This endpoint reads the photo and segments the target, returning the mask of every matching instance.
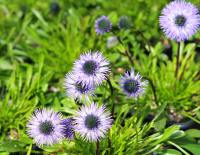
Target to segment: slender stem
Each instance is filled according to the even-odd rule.
[[[186,68],[188,64],[189,63],[185,63],[185,66],[184,64],[181,74],[180,72],[179,80],[183,80],[182,79],[186,70]],[[190,56],[186,59],[188,60],[192,57]]]
[[[108,148],[110,148],[111,150],[112,144],[110,137],[108,137]]]
[[[109,86],[110,90],[110,96],[113,97],[114,89],[111,83],[110,79],[107,79],[107,82]],[[114,117],[115,106],[115,102],[113,101],[112,100],[112,105],[111,116]]]
[[[139,116],[140,114],[140,105],[138,99],[139,101],[139,97],[138,96],[136,101],[137,103],[137,120],[135,126],[136,134],[136,138],[137,144],[139,140],[138,135],[137,125]]]
[[[138,136],[139,138],[138,134],[137,125],[135,125],[136,135],[136,141],[138,144],[139,141],[139,139]]]
[[[153,82],[150,78],[146,77],[143,77],[148,80],[152,90],[154,98],[155,104],[158,105],[157,97],[156,93],[156,89],[153,83]]]
[[[188,153],[178,145],[177,144],[172,142],[173,141],[168,141],[168,143],[175,147],[179,150],[185,155],[189,155],[189,153]]]
[[[140,34],[142,38],[146,43],[148,47],[148,50],[150,53],[151,49],[150,42],[148,40],[144,35],[142,31],[136,30],[134,30],[134,32],[139,34],[139,36]],[[136,35],[137,35],[137,34],[136,33]]]
[[[131,56],[127,50],[125,50],[125,54],[128,58],[130,63],[131,63],[132,66],[134,63]],[[124,45],[121,39],[119,38],[121,37],[117,37],[118,40],[123,47]]]
[[[134,64],[134,63],[132,59],[127,50],[125,50],[125,53],[128,58],[130,63],[131,63],[132,67]]]
[[[99,140],[97,140],[96,145],[96,155],[100,155],[99,148]]]
[[[110,93],[111,99],[112,97],[113,99],[114,89],[111,82],[109,78],[108,77],[107,82],[108,84],[110,89]],[[112,106],[111,113],[112,119],[114,117],[115,105],[115,103],[112,99]],[[112,143],[110,138],[108,136],[108,146],[111,150]]]
[[[134,63],[130,54],[129,53],[131,52],[127,52],[130,50],[126,51],[128,50],[125,50],[125,54],[128,58],[130,63],[132,64],[130,65],[134,65]],[[125,46],[121,39],[119,39],[121,38],[117,36],[117,38],[120,44],[125,47]],[[113,31],[111,32],[115,35],[117,34]],[[121,52],[120,51],[120,53],[121,53]],[[123,55],[124,55],[124,54],[123,53]]]
[[[176,79],[178,75],[179,65],[179,60],[180,54],[180,50],[181,46],[180,48],[181,44],[182,43],[178,42],[178,49],[176,57],[176,68],[175,73],[175,77]]]
[[[110,79],[107,79],[107,82],[109,86],[111,95],[113,95],[114,89],[111,83]]]

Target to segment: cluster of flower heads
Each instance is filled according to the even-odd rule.
[[[57,113],[49,109],[36,110],[31,117],[27,125],[27,131],[30,137],[34,140],[36,144],[40,146],[47,145],[51,145],[60,142],[63,138],[72,139],[74,138],[74,132],[76,132],[85,140],[89,141],[94,142],[104,137],[106,133],[111,126],[113,121],[110,112],[106,111],[105,105],[100,106],[93,102],[91,104],[82,106],[77,112],[75,116],[71,118],[63,119],[60,113]],[[79,59],[75,61],[74,65],[73,70],[66,75],[64,84],[65,86],[67,95],[75,100],[79,100],[86,99],[85,101],[89,101],[89,96],[95,95],[94,94],[95,87],[101,85],[107,78],[109,74],[110,70],[109,63],[105,57],[103,56],[101,52],[93,52],[89,52],[81,55]],[[120,84],[122,89],[127,96],[136,98],[143,94],[147,82],[141,80],[142,78],[137,72],[136,76],[132,68],[131,72],[127,72],[121,77]]]
[[[160,25],[167,37],[178,42],[186,40],[196,33],[200,25],[200,17],[198,8],[196,7],[192,4],[183,0],[175,0],[168,4],[162,11],[160,18]]]
[[[30,137],[34,140],[36,144],[40,146],[45,145],[51,145],[60,142],[64,138],[73,139],[74,135],[74,131],[78,133],[84,139],[92,142],[96,141],[105,136],[106,131],[111,127],[112,123],[111,115],[106,109],[104,105],[100,106],[93,102],[89,105],[82,106],[75,116],[71,118],[63,119],[60,113],[53,112],[52,110],[44,109],[40,110],[36,110],[31,117],[27,125],[27,131]],[[81,100],[83,97],[89,101],[89,96],[93,94],[95,87],[100,85],[106,79],[110,72],[109,63],[103,55],[99,52],[87,52],[89,53],[82,54],[78,60],[74,62],[74,67],[72,71],[66,75],[65,80],[65,86],[67,95],[75,99]]]
[[[95,25],[95,30],[97,34],[104,34],[111,31],[112,29],[112,24],[108,18],[107,16],[103,16],[99,17],[97,20],[96,18]],[[118,28],[121,29],[129,29],[131,26],[131,24],[128,17],[126,16],[121,16],[118,23]]]
[[[112,124],[112,120],[110,112],[107,112],[105,105],[100,106],[93,102],[89,105],[84,105],[77,111],[76,115],[72,118],[63,119],[60,113],[57,113],[49,109],[36,110],[31,117],[27,125],[27,131],[30,137],[34,139],[35,143],[40,146],[45,145],[51,145],[60,142],[63,138],[72,139],[74,138],[74,132],[76,132],[85,140],[93,142],[98,140],[104,137],[106,133]],[[87,96],[89,99],[89,95],[93,94],[93,90],[95,89],[95,86],[99,86],[108,76],[109,72],[110,72],[109,63],[103,56],[100,52],[90,52],[80,56],[80,58],[73,64],[75,65],[73,71],[67,74],[65,80],[65,85],[67,94],[75,99],[82,99],[83,95]],[[141,80],[142,78],[137,72],[136,76],[132,68],[131,72],[127,72],[122,76],[120,81],[121,87],[125,94],[130,97],[138,98],[138,96],[143,94],[147,82]]]
[[[65,86],[67,95],[75,99],[82,101],[82,99],[88,102],[90,96],[94,95],[94,91],[96,87],[102,84],[102,82],[106,80],[109,75],[110,71],[109,63],[105,57],[103,56],[101,52],[93,52],[89,52],[81,55],[78,60],[75,61],[74,66],[72,72],[68,73],[65,78]],[[91,104],[87,106],[85,105],[79,110],[74,118],[74,124],[73,129],[84,139],[90,141],[96,141],[103,137],[108,129],[111,127],[112,121],[110,113],[106,111],[105,106],[99,106],[95,103],[92,102]]]
[[[75,61],[74,66],[72,72],[71,72],[66,75],[65,82],[65,86],[67,95],[75,99],[89,101],[89,97],[93,95],[95,87],[101,85],[103,81],[105,81],[107,78],[109,74],[110,70],[109,63],[105,57],[103,56],[101,52],[93,52],[89,52],[81,55],[79,59]]]
[[[45,109],[37,110],[33,113],[28,122],[27,127],[27,132],[30,137],[33,138],[34,142],[39,146],[48,145],[52,145],[56,143],[58,143],[65,138],[66,138],[70,140],[74,139],[74,132],[75,132],[79,133],[81,137],[85,140],[92,142],[94,142],[105,136],[105,134],[111,126],[112,125],[112,121],[110,113],[106,111],[106,109],[104,105],[103,106],[99,106],[95,103],[93,103],[88,106],[85,105],[81,107],[82,108],[78,111],[77,111],[76,115],[72,118],[63,119],[60,113],[54,112],[53,110],[49,109]]]
[[[34,112],[30,118],[27,125],[27,133],[35,142],[39,146],[56,144],[60,142],[63,138],[72,139],[74,138],[74,132],[77,132],[85,140],[94,142],[104,137],[106,133],[112,124],[111,114],[107,111],[104,105],[100,106],[93,102],[91,104],[82,106],[77,112],[74,117],[64,119],[61,114],[49,109],[39,109]],[[108,77],[110,70],[109,63],[105,57],[103,56],[101,52],[93,52],[89,52],[81,55],[79,59],[75,61],[74,66],[72,71],[65,76],[65,86],[67,95],[75,99],[89,101],[90,96],[94,95],[95,87],[101,85]],[[179,42],[187,39],[197,32],[200,25],[200,17],[198,9],[193,5],[183,0],[175,0],[167,5],[163,10],[160,19],[160,24],[163,30],[168,37]],[[125,73],[121,78],[119,83],[124,93],[129,97],[137,98],[144,93],[147,81],[142,79],[139,73],[135,74],[133,69]],[[102,16],[96,20],[95,24],[96,34],[102,34],[109,32],[112,28],[112,24],[106,16]],[[120,28],[127,29],[131,27],[128,17],[122,16],[119,21],[118,26]]]

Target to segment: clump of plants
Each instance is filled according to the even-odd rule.
[[[42,78],[41,74],[44,60],[41,56],[38,73],[37,75],[31,75],[31,68],[26,73],[41,82],[37,83],[32,80],[25,82],[26,88],[19,87],[19,91],[27,98],[21,98],[26,102],[15,109],[24,108],[24,113],[20,113],[20,116],[26,114],[23,120],[26,125],[23,131],[19,126],[17,131],[10,130],[11,139],[7,140],[0,145],[0,151],[5,152],[27,152],[27,154],[46,152],[44,153],[73,154],[108,154],[112,155],[119,154],[183,154],[187,155],[192,154],[199,155],[199,133],[200,113],[199,109],[200,97],[200,86],[199,65],[195,51],[198,45],[197,40],[193,36],[197,33],[200,26],[200,16],[198,8],[190,2],[175,0],[166,5],[157,19],[161,29],[167,37],[161,42],[155,43],[154,47],[142,31],[135,30],[130,17],[122,15],[117,21],[113,22],[109,16],[102,15],[96,18],[90,31],[95,31],[96,47],[91,48],[85,47],[87,50],[80,54],[73,64],[70,70],[64,75],[60,84],[64,88],[65,94],[60,95],[61,90],[50,87],[45,84],[52,77],[51,72]],[[15,100],[11,93],[0,103],[0,107],[6,106],[10,100]],[[9,81],[7,86],[14,84],[16,76]],[[27,106],[33,104],[31,111],[25,110]],[[18,136],[18,130],[22,131],[17,138],[12,136],[16,132]],[[140,39],[131,37],[134,33],[141,37]],[[1,131],[7,131],[3,121]],[[54,98],[55,105],[51,105],[52,98]],[[104,51],[102,47],[106,47],[108,52]],[[136,50],[143,48],[144,52]],[[42,90],[47,94],[43,95]],[[50,105],[46,105],[47,100]],[[53,97],[52,94],[58,94]],[[48,100],[44,98],[49,96]],[[6,139],[6,136],[0,139]],[[16,101],[20,102],[17,97]],[[28,87],[32,88],[30,91]]]

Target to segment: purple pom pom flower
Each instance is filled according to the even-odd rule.
[[[74,117],[74,127],[75,131],[79,133],[81,137],[85,140],[93,142],[99,140],[99,139],[104,137],[108,129],[111,128],[112,122],[111,116],[109,112],[106,112],[106,110],[105,106],[102,106],[98,107],[98,105],[94,103],[90,104],[92,105],[86,106],[86,105],[82,107],[81,108],[77,113],[77,116]]]
[[[66,118],[68,119],[64,119],[61,124],[64,126],[64,130],[63,131],[64,137],[71,140],[74,139],[74,133],[73,129],[74,131],[73,122],[72,118]]]
[[[106,59],[102,54],[103,53],[97,52],[91,52],[91,51],[85,54],[82,54],[79,59],[75,62],[74,67],[74,72],[79,75],[80,78],[83,83],[87,85],[100,85],[107,77],[110,71],[109,64],[109,63]]]
[[[48,109],[39,109],[35,111],[31,117],[27,125],[27,132],[30,137],[33,138],[33,139],[38,146],[48,145],[52,145],[59,142],[63,139],[64,135],[63,134],[63,125],[61,125],[62,118],[60,113],[57,113],[52,110]]]
[[[121,77],[120,82],[121,87],[124,92],[127,96],[136,98],[144,93],[145,88],[147,84],[147,81],[143,81],[142,83],[141,79],[142,81],[142,78],[138,72],[135,76],[135,73],[133,69],[132,68],[131,72],[127,72]]]
[[[131,25],[129,18],[126,16],[121,16],[119,20],[118,25],[119,29],[128,29],[132,26]]]
[[[112,30],[112,25],[108,18],[106,16],[102,16],[96,20],[95,23],[95,30],[97,34],[103,34],[109,32],[110,32],[111,28]]]
[[[67,74],[65,78],[65,85],[64,83],[66,90],[66,94],[74,99],[78,99],[79,101],[83,100],[85,101],[89,101],[89,97],[94,94],[94,86],[92,84],[88,85],[89,84],[84,83],[81,81],[81,77],[77,74],[80,74],[78,73],[71,72]]]
[[[192,4],[183,0],[175,0],[167,5],[162,11],[162,15],[160,17],[160,25],[167,37],[173,40],[175,40],[179,42],[182,41],[189,39],[190,37],[196,33],[200,25],[200,17],[198,9]]]

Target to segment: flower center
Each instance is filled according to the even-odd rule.
[[[89,60],[91,61],[86,61],[83,66],[83,69],[84,73],[91,75],[95,74],[96,68],[97,70],[97,65],[95,61]]]
[[[98,28],[102,30],[107,30],[105,29],[109,28],[110,24],[107,20],[103,19],[101,20],[100,20],[98,24]]]
[[[93,129],[98,128],[98,127],[100,123],[99,118],[91,114],[91,115],[86,116],[85,121],[85,126],[89,129]]]
[[[184,26],[186,22],[186,18],[182,15],[179,15],[175,17],[175,24],[180,27],[183,27]]]
[[[139,87],[139,83],[136,81],[132,79],[128,79],[130,80],[126,80],[124,84],[124,89],[129,93],[136,93],[138,91]]]
[[[78,91],[82,93],[83,94],[88,91],[88,87],[84,84],[81,82],[79,82],[75,84],[75,86],[77,90]]]
[[[46,122],[41,122],[40,126],[39,124],[39,129],[41,133],[45,135],[49,135],[54,131],[54,127],[51,121],[44,121]]]

